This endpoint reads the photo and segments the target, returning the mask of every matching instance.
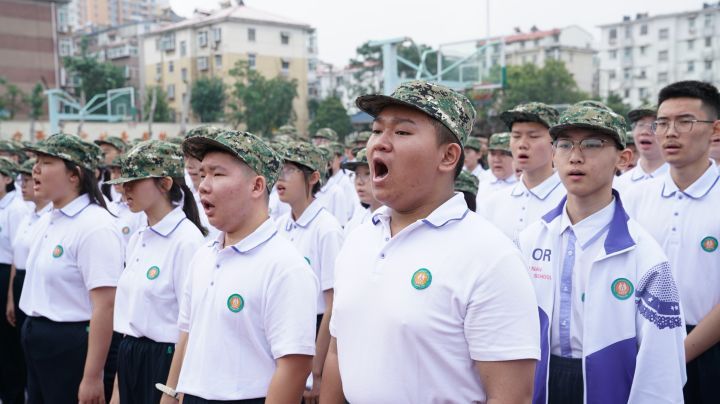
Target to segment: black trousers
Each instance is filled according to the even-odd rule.
[[[208,400],[198,397],[186,394],[183,400],[183,404],[265,404],[265,398],[261,398],[240,400],[232,400],[228,401],[218,400]]]
[[[5,313],[7,302],[8,291],[11,286],[10,281],[11,266],[8,264],[0,264],[0,384],[0,401],[4,404],[25,403],[25,388],[26,382],[25,371],[22,348],[20,342],[18,328],[12,326],[7,320]],[[14,288],[16,307],[19,300],[19,295]]]
[[[698,357],[686,365],[687,377],[687,382],[683,389],[684,399],[686,404],[715,404],[720,402],[720,343],[713,346]],[[696,327],[688,324],[687,329],[688,334]]]
[[[117,360],[118,365],[117,369],[118,383],[121,404],[127,404],[158,403],[163,393],[155,388],[156,383],[166,383],[174,352],[174,343],[159,343],[147,338],[138,338],[130,336],[125,336],[120,343]]]
[[[583,404],[584,398],[584,387],[583,380],[582,359],[574,358],[567,358],[551,355],[550,358],[549,375],[548,392],[548,404]]]
[[[16,326],[16,330],[18,337],[18,342],[22,327],[22,326],[27,316],[19,307],[19,303],[25,278],[26,270],[16,269],[16,274],[13,283],[13,293],[15,308]],[[24,357],[23,359],[23,365],[24,363]]]

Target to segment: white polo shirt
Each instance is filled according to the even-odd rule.
[[[144,212],[135,213],[131,211],[126,202],[122,201],[122,198],[117,200],[114,200],[107,203],[108,210],[116,216],[116,223],[123,237],[126,246],[132,235],[140,228],[147,225],[147,218]]]
[[[706,172],[684,191],[680,191],[670,175],[646,181],[636,187],[623,198],[627,207],[628,214],[641,224],[659,243],[668,257],[680,295],[680,300],[687,324],[696,325],[720,302],[720,250],[717,245],[720,238],[720,169],[709,161]]]
[[[529,225],[538,220],[546,213],[558,205],[562,198],[566,193],[565,189],[561,182],[558,173],[554,174],[540,184],[531,189],[527,188],[522,180],[516,182],[514,186],[498,191],[488,198],[478,212],[499,228],[504,234],[517,242],[519,233]]]
[[[613,188],[619,191],[622,195],[628,191],[629,189],[642,182],[650,179],[660,177],[666,175],[668,172],[670,167],[668,163],[665,163],[654,171],[649,173],[644,170],[639,164],[630,170],[615,178],[613,182]]]
[[[346,224],[343,230],[344,238],[346,238],[348,234],[356,228],[365,223],[370,221],[372,217],[373,211],[371,211],[369,207],[363,209],[361,204],[361,208],[357,209],[354,214],[350,221]]]
[[[278,235],[274,222],[270,218],[238,244],[222,248],[224,232],[213,242],[199,248],[190,265],[190,279],[186,284],[178,321],[179,329],[190,333],[177,390],[210,400],[235,400],[265,397],[276,367],[275,360],[290,354],[315,355],[316,304],[318,291],[317,280],[303,258],[289,241]]]
[[[316,195],[317,200],[321,200],[326,209],[337,219],[341,226],[344,226],[352,217],[356,208],[361,207],[358,197],[353,184],[342,170],[340,170],[328,179],[326,183]]]
[[[200,231],[186,216],[182,208],[178,206],[153,226],[145,226],[135,233],[130,240],[126,253],[126,266],[119,278],[116,294],[114,316],[114,330],[120,333],[137,337],[147,337],[157,342],[177,343],[179,332],[177,325],[180,303],[186,280],[188,278],[190,261],[204,240]]]
[[[390,210],[384,206],[376,211],[371,222],[362,225],[350,234],[338,257],[336,269],[335,297],[329,331],[337,340],[340,371],[344,392],[349,402],[368,403],[458,403],[485,402],[486,395],[474,367],[474,361],[498,361],[540,358],[540,332],[536,298],[518,249],[490,223],[468,209],[462,193],[457,194],[426,217],[412,224],[394,236],[390,234]]]
[[[28,211],[27,207],[21,198],[16,197],[17,191],[11,191],[4,196],[0,201],[0,263],[10,265],[13,263],[13,248],[12,243],[18,231],[21,219],[25,216]]]
[[[496,192],[514,185],[519,181],[513,173],[507,179],[498,179],[491,171],[487,171],[483,175],[479,177],[478,189],[476,199],[477,206],[479,206],[487,200]]]
[[[315,199],[305,210],[297,221],[293,220],[290,212],[277,221],[278,231],[291,242],[310,265],[319,281],[321,290],[318,296],[317,307],[317,314],[323,314],[325,310],[325,300],[322,292],[332,289],[334,284],[335,260],[343,242],[343,233],[340,225],[335,218],[322,206],[322,202]]]
[[[27,262],[27,273],[19,306],[29,316],[42,316],[57,322],[90,321],[92,310],[88,291],[101,287],[115,287],[123,265],[123,243],[121,235],[111,214],[100,206],[91,203],[87,194],[83,194],[62,208],[53,210],[39,219],[37,226],[40,235],[31,246]]]
[[[39,237],[37,229],[38,227],[37,222],[42,216],[52,211],[52,203],[47,203],[40,211],[30,210],[23,216],[18,227],[13,243],[13,263],[17,270],[25,270],[27,264],[27,260],[30,248],[35,239]]]

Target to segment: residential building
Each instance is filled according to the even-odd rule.
[[[311,76],[316,79],[310,83],[310,98],[321,100],[328,97],[333,96],[339,98],[350,115],[354,114],[360,111],[355,104],[355,99],[361,95],[371,93],[380,93],[383,87],[382,72],[379,62],[367,62],[362,66],[349,66],[342,68],[337,68],[328,63],[319,62],[316,67],[314,74]]]
[[[129,23],[153,19],[163,13],[169,6],[169,0],[71,0],[66,7],[68,25],[74,30],[91,27],[104,27],[122,25]]]
[[[621,22],[601,25],[601,42],[599,56],[599,94],[604,98],[613,93],[619,95],[625,102],[635,107],[646,101],[654,101],[660,89],[670,83],[681,80],[701,80],[720,86],[720,3],[706,4],[701,9],[653,16],[646,13],[638,13],[634,18],[626,15]]]

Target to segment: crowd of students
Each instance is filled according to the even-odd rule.
[[[720,398],[720,169],[720,93],[710,84],[693,81],[676,82],[660,90],[656,105],[645,105],[629,112],[629,122],[598,101],[583,101],[562,111],[537,101],[517,106],[499,115],[508,130],[485,138],[474,136],[475,108],[465,96],[435,83],[405,82],[392,95],[363,95],[356,105],[373,117],[372,131],[351,136],[343,146],[332,129],[323,128],[306,140],[291,126],[281,127],[270,141],[246,132],[203,126],[168,141],[150,140],[128,145],[116,137],[90,142],[60,132],[34,145],[0,141],[0,305],[6,310],[0,325],[0,400],[4,403],[390,403],[716,403]]]

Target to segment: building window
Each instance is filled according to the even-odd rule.
[[[669,29],[667,28],[663,28],[658,31],[658,36],[660,40],[665,40],[669,38]]]
[[[625,58],[629,58],[632,57],[632,48],[630,47],[625,47],[624,50],[624,56]]]
[[[711,60],[705,60],[704,65],[705,63],[705,70],[709,70],[708,71],[712,70],[713,65],[713,61]]]
[[[625,80],[629,80],[631,77],[632,72],[631,68],[626,68],[623,70],[624,72],[623,76]]]
[[[180,56],[186,56],[187,52],[187,45],[186,41],[182,40],[184,41],[180,41]]]
[[[256,67],[256,55],[254,54],[248,54],[248,67],[251,69],[255,69]]]
[[[173,61],[169,61],[168,64],[168,71],[169,73],[173,73],[174,71],[174,63]]]
[[[173,100],[175,97],[175,86],[174,84],[171,84],[167,85],[167,95],[168,99]]]
[[[280,34],[281,44],[284,45],[288,45],[290,40],[290,34],[284,32]]]
[[[197,60],[197,66],[198,70],[202,71],[206,71],[208,68],[208,58],[206,57],[199,57]]]
[[[648,26],[646,24],[642,24],[640,28],[640,35],[642,36],[647,35],[648,31]]]
[[[59,54],[61,57],[70,56],[72,55],[72,40],[68,38],[63,38],[60,40],[59,47]]]
[[[695,68],[694,61],[689,61],[687,64],[687,71],[688,73],[696,71],[695,70]]]
[[[613,28],[609,30],[609,39],[611,42],[615,40],[617,37],[617,30],[614,28]]]
[[[639,94],[639,98],[641,99],[645,99],[647,96],[647,89],[645,88],[639,88],[638,90]]]
[[[663,62],[667,62],[669,59],[668,51],[666,50],[662,50],[664,51],[659,51],[658,56],[658,61]]]
[[[646,71],[645,69],[641,69],[640,73],[638,77],[640,79],[644,79],[648,76],[646,76]]]
[[[687,43],[687,49],[689,50],[693,50],[694,48],[694,40],[688,40]]]
[[[612,61],[613,60],[617,59],[617,52],[616,50],[613,50],[609,51],[609,57]]]
[[[255,42],[256,40],[256,32],[255,28],[248,28],[248,32],[247,33],[248,37],[247,38],[249,42]]]
[[[666,72],[659,72],[658,75],[658,82],[662,83],[666,83],[668,80],[668,73]]]
[[[713,19],[712,14],[706,14],[704,20],[704,25],[707,29],[708,28],[712,27],[713,24],[712,17]]]
[[[712,45],[712,37],[706,37],[705,40],[705,47],[711,47]]]
[[[162,63],[157,63],[156,66],[156,75],[160,76],[162,73]]]
[[[631,38],[632,36],[632,26],[626,26],[625,29],[625,38]]]
[[[214,42],[217,43],[221,42],[222,36],[222,32],[220,27],[217,27],[212,29],[213,39]]]
[[[281,59],[281,72],[284,74],[289,74],[290,62],[288,59]]]
[[[642,46],[638,49],[640,50],[640,55],[644,56],[646,53],[648,46]]]
[[[215,55],[214,58],[215,69],[222,69],[222,55]]]
[[[181,78],[183,82],[187,82],[188,79],[187,74],[187,68],[182,68],[181,71]]]
[[[124,76],[126,79],[130,79],[131,77],[131,70],[129,65],[125,65],[124,68]]]
[[[616,79],[616,71],[614,70],[610,70],[609,73],[609,79],[613,80]]]
[[[201,31],[199,32],[198,33],[198,43],[199,47],[206,47],[208,43],[207,31]]]
[[[535,47],[539,46],[540,42],[539,39],[535,39],[534,41],[534,45]]]
[[[695,26],[695,17],[690,17],[692,18],[688,18],[688,26],[689,30],[694,30]]]
[[[625,99],[630,98],[630,89],[625,89],[624,92],[624,97],[627,98]]]

